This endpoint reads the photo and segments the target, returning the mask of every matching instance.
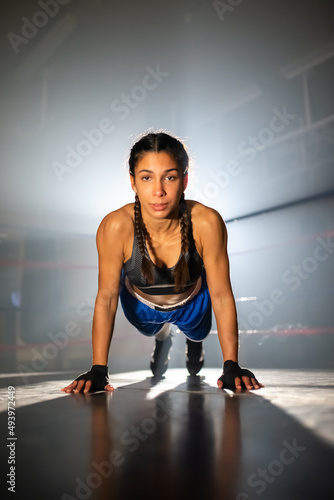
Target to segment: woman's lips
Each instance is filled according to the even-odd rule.
[[[161,211],[165,209],[166,208],[168,204],[166,203],[162,204],[151,204],[152,208],[157,211]]]

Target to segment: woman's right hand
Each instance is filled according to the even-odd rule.
[[[70,393],[74,392],[75,393],[81,392],[81,391],[85,393],[90,392],[102,391],[103,390],[110,391],[114,390],[113,386],[109,383],[108,367],[104,365],[93,365],[90,371],[83,373],[76,378],[72,383],[65,387],[60,390],[63,392]]]

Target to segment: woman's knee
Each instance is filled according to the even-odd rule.
[[[160,341],[164,341],[170,335],[171,331],[171,324],[169,323],[167,323],[162,326],[162,328],[155,334],[155,338]]]

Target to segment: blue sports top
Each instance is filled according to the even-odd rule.
[[[125,274],[130,282],[143,292],[150,295],[161,295],[178,294],[183,293],[189,289],[195,284],[201,275],[203,268],[203,261],[197,251],[191,228],[189,234],[189,250],[185,255],[188,266],[189,274],[189,278],[186,284],[181,290],[177,291],[175,289],[173,274],[176,264],[170,268],[157,266],[152,261],[152,268],[154,281],[153,284],[148,284],[142,275],[141,271],[142,259],[136,234],[134,236],[133,248],[131,257],[124,263],[123,268]],[[145,253],[149,260],[151,260],[147,249],[145,242]]]

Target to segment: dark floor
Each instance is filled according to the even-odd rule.
[[[166,375],[166,379],[154,385],[149,372],[137,372],[113,376],[115,390],[112,394],[68,395],[60,392],[60,388],[73,378],[69,373],[27,377],[24,385],[21,378],[13,376],[1,376],[1,482],[3,488],[9,470],[8,457],[15,452],[15,495],[6,490],[2,498],[43,500],[104,499],[169,499],[300,500],[333,498],[334,447],[333,430],[334,387],[333,372],[257,371],[258,378],[267,386],[259,391],[237,395],[219,390],[215,386],[218,370],[204,369],[201,377],[189,378],[185,370],[170,369]],[[15,441],[7,435],[7,385],[15,386],[16,411],[15,420]]]

